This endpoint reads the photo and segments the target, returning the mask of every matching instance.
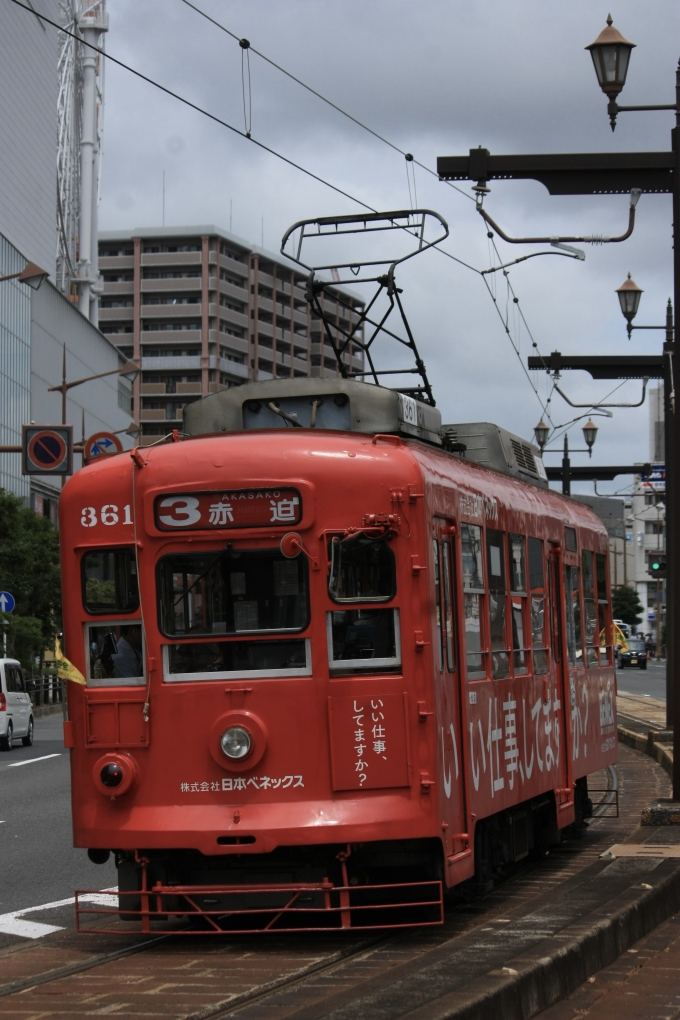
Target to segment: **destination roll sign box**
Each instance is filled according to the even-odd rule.
[[[161,530],[174,531],[182,529],[213,530],[217,529],[291,525],[299,522],[303,513],[299,491],[291,488],[263,489],[166,494],[157,497],[154,504],[155,524]]]

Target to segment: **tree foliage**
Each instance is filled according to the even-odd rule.
[[[41,655],[45,646],[42,624],[40,620],[32,616],[21,616],[13,614],[0,614],[0,620],[4,628],[5,622],[8,641],[8,654],[19,660],[26,671],[32,675],[34,671],[34,658]]]
[[[629,586],[620,586],[613,589],[612,599],[613,615],[615,619],[619,619],[630,625],[638,625],[642,620],[643,607],[641,603],[636,589]]]
[[[22,648],[34,644],[37,637],[35,625],[31,620],[39,620],[42,647],[35,650],[37,654],[52,641],[60,625],[61,611],[61,589],[59,559],[59,543],[57,530],[47,518],[37,516],[33,511],[25,507],[21,499],[0,488],[0,589],[11,592],[17,605],[12,616],[15,621],[15,638]],[[24,618],[24,624],[20,624],[18,618]]]

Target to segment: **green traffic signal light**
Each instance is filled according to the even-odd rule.
[[[664,555],[649,555],[649,572],[654,575],[660,576],[661,575],[665,575],[666,571],[666,560]]]

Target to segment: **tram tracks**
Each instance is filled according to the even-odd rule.
[[[611,798],[620,785],[625,807],[621,819],[595,818],[588,839],[561,848],[537,866],[526,864],[487,897],[448,912],[444,928],[382,932],[374,937],[360,933],[326,937],[260,935],[196,942],[188,932],[186,938],[164,935],[82,960],[71,965],[34,974],[0,987],[0,1013],[22,1020],[35,1016],[73,1019],[96,1013],[120,1012],[195,1020],[249,1017],[252,1007],[264,1002],[272,1020],[291,1016],[360,1015],[370,1018],[377,1011],[376,996],[391,997],[394,1015],[401,1015],[402,1004],[393,987],[400,983],[425,985],[425,995],[436,995],[436,986],[423,979],[421,972],[431,971],[437,980],[457,967],[461,950],[471,960],[475,953],[497,974],[509,965],[524,934],[549,903],[560,897],[569,899],[588,873],[603,868],[600,853],[635,829],[641,805],[665,792],[666,774],[647,758],[623,748],[621,768],[599,775]],[[63,935],[51,942],[70,951],[87,945],[87,936]],[[40,949],[34,943],[31,959],[30,966],[38,966]]]

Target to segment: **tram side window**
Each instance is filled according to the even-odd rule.
[[[569,663],[572,666],[581,666],[583,662],[582,641],[582,626],[580,601],[579,568],[574,566],[565,565],[564,570],[565,579],[566,625],[567,646]]]
[[[307,558],[286,559],[277,549],[225,549],[217,553],[171,554],[160,560],[157,573],[160,629],[168,637],[296,631],[303,630],[309,623]]]
[[[387,543],[388,538],[372,539],[360,533],[343,539],[334,535],[329,544],[329,556],[331,564],[328,585],[329,595],[336,603],[389,601],[396,593],[396,574],[394,553]]]
[[[525,541],[523,537],[515,535],[509,535],[510,549],[510,569],[511,615],[513,661],[515,675],[527,674],[528,670],[528,636],[526,624],[527,614],[527,594],[525,552]]]
[[[599,660],[597,644],[598,640],[598,630],[595,579],[593,569],[593,553],[587,550],[582,550],[582,572],[585,640],[586,652],[586,666],[598,666]]]
[[[444,590],[444,634],[446,649],[447,664],[449,671],[453,672],[456,668],[455,640],[454,627],[454,561],[452,544],[449,540],[443,539],[442,545],[443,580]]]
[[[595,557],[596,561],[596,575],[600,630],[599,635],[599,653],[601,665],[611,664],[613,660],[612,653],[612,630],[610,610],[607,592],[607,555],[598,553]]]
[[[144,685],[144,645],[141,623],[108,622],[104,624],[87,626],[88,666],[87,685],[95,687],[124,686],[137,686]]]
[[[443,671],[442,623],[441,584],[440,569],[440,560],[439,543],[437,538],[433,537],[432,541],[433,549],[434,577],[435,610],[436,618],[437,646],[439,672]]]
[[[533,671],[535,675],[548,673],[547,647],[545,634],[546,628],[546,597],[545,576],[542,539],[528,538],[529,562],[529,575],[531,618],[531,639],[533,662]]]
[[[395,669],[401,664],[399,621],[399,611],[395,609],[362,609],[336,611],[327,612],[327,631],[330,671],[336,673],[368,673]]]
[[[483,554],[481,527],[463,523],[461,527],[461,543],[463,574],[465,635],[468,679],[480,679],[486,676],[486,658],[482,620],[482,607],[484,591]]]
[[[506,677],[510,674],[508,644],[506,634],[506,613],[507,601],[504,535],[499,531],[487,529],[487,553],[490,627],[490,643],[492,667],[492,675],[496,680]]]
[[[85,552],[81,560],[81,572],[83,604],[87,612],[93,615],[134,612],[139,604],[136,561],[133,549],[119,548],[117,549],[98,549]]]

